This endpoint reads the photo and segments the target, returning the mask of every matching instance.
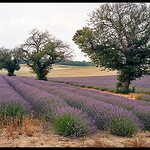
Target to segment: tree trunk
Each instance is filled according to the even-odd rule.
[[[120,89],[121,93],[128,94],[129,92],[130,79],[128,78],[126,78],[121,84],[121,85]]]

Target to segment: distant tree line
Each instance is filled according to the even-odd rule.
[[[94,63],[93,62],[79,61],[63,61],[65,62],[60,62],[55,64],[64,65],[77,66],[94,66]]]
[[[63,62],[56,63],[54,64],[60,65],[64,65],[77,66],[95,66],[93,62],[79,61],[61,61]],[[19,64],[26,64],[26,62],[22,60],[20,60]],[[32,64],[32,61],[30,61],[30,64]]]

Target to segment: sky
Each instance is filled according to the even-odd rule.
[[[101,5],[103,3],[0,3],[0,47],[4,47],[10,49],[12,49],[21,44],[30,36],[29,33],[32,29],[36,28],[43,32],[43,31],[48,30],[50,34],[54,35],[57,38],[70,45],[70,48],[74,51],[74,55],[73,60],[78,61],[89,61],[91,60],[87,57],[89,56],[83,56],[85,55],[72,40],[72,38],[76,31],[87,25],[87,21],[89,18],[88,14],[90,13]]]

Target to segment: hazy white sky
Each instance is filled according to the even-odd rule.
[[[90,13],[101,5],[103,3],[0,3],[0,47],[10,48],[14,48],[20,44],[21,44],[29,37],[29,33],[32,29],[36,28],[42,31],[46,29],[57,38],[60,39],[66,43],[70,44],[71,47],[74,51],[75,55],[74,60],[80,60],[80,61],[84,60],[89,61],[88,57],[84,57],[84,55],[78,47],[72,40],[72,38],[76,31],[80,29],[86,25],[87,23],[86,19],[90,19],[89,18],[88,14]]]

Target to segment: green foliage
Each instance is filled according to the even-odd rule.
[[[116,90],[123,93],[129,93],[130,91],[129,86],[132,81],[145,75],[150,75],[149,64],[150,66],[150,47],[149,43],[150,37],[149,38],[150,32],[150,22],[148,18],[150,18],[149,8],[146,4],[140,3],[142,4],[128,3],[116,3],[114,4],[107,4],[101,5],[99,9],[97,9],[90,14],[90,18],[88,23],[89,27],[84,27],[80,30],[77,30],[73,37],[73,41],[78,45],[80,49],[88,55],[97,67],[103,67],[104,69],[108,68],[110,70],[117,70],[119,74],[118,73],[118,78],[119,82],[116,86]]]
[[[37,76],[37,79],[40,80],[47,80],[47,78],[46,76],[52,68],[52,64],[60,62],[65,60],[71,58],[71,52],[68,52],[69,48],[69,45],[65,44],[60,40],[58,40],[54,37],[51,36],[48,31],[42,32],[36,29],[33,29],[30,33],[31,36],[25,41],[25,43],[20,46],[21,47],[16,48],[16,53],[18,57],[22,60],[27,63],[27,64],[33,71]]]
[[[28,113],[27,109],[24,108],[21,103],[19,103],[15,101],[10,101],[12,102],[7,103],[9,102],[4,102],[0,103],[0,113],[3,118],[7,121],[7,117],[8,118],[12,117],[14,119],[18,117],[20,117],[21,120],[22,118],[22,117],[28,114]]]
[[[116,92],[119,93],[127,94],[131,92],[131,93],[135,93],[135,86],[131,89],[130,87],[129,89],[130,83],[133,79],[132,80],[133,76],[128,75],[128,72],[124,73],[125,72],[121,72],[117,77],[118,81],[119,81],[116,85]]]
[[[54,122],[54,130],[61,135],[72,137],[75,137],[82,136],[88,133],[88,129],[85,123],[79,119],[79,117],[74,114],[68,113],[69,114],[65,114],[61,116],[58,116]]]
[[[110,89],[106,88],[100,88],[101,91],[108,91]]]
[[[126,94],[131,93],[135,93],[135,87],[134,85],[132,89],[127,86],[124,86],[123,90],[120,90],[122,86],[121,82],[118,82],[116,85],[116,93],[121,93]]]
[[[79,61],[67,61],[63,62],[60,62],[55,64],[64,65],[77,66],[94,66],[94,63],[93,62]]]
[[[87,86],[87,88],[93,88],[93,86]]]
[[[0,51],[0,56],[1,54],[0,61],[0,69],[4,68],[5,69],[8,71],[8,74],[6,75],[11,76],[15,76],[14,71],[17,70],[17,72],[20,68],[19,61],[14,54],[13,51],[8,50],[4,48],[1,48]]]
[[[49,70],[51,67],[51,65],[47,66],[40,62],[40,60],[36,60],[38,61],[34,61],[33,66],[35,74],[36,73],[38,81],[39,80],[46,80],[47,81],[48,80],[46,76],[49,71]]]
[[[140,100],[141,100],[145,101],[150,102],[150,95],[139,95],[137,99]]]
[[[16,76],[14,73],[15,69],[16,70],[18,71],[20,68],[19,62],[15,59],[13,60],[11,60],[5,63],[4,62],[3,68],[7,70],[8,70],[8,74],[6,75],[11,76]]]
[[[0,61],[0,70],[4,69],[2,67],[2,63]]]
[[[11,72],[8,72],[7,75],[10,76],[17,76],[13,73]]]
[[[79,85],[79,87],[85,88],[87,86],[85,85]]]
[[[116,135],[123,136],[131,137],[137,133],[139,129],[137,125],[131,120],[129,118],[123,117],[116,117],[118,118],[114,118],[111,123],[110,127],[110,131],[111,133]]]
[[[54,81],[54,82],[58,82],[58,83],[65,83],[64,81]],[[66,83],[67,84],[67,83]],[[69,84],[69,83],[68,83]]]
[[[70,84],[70,82],[65,82],[66,84]]]
[[[98,87],[93,87],[94,89],[99,90],[101,89]]]

